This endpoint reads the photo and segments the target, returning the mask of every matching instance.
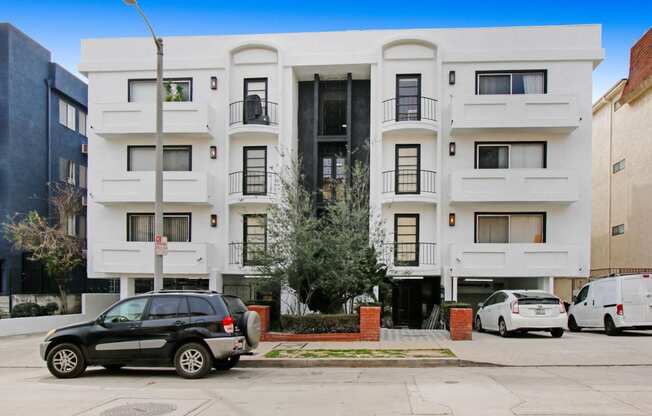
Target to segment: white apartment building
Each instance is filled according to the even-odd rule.
[[[305,176],[321,203],[336,197],[345,166],[356,160],[369,164],[372,214],[383,219],[387,231],[382,254],[398,284],[392,296],[396,324],[415,326],[441,298],[475,302],[498,288],[555,288],[555,279],[588,277],[590,261],[591,203],[591,108],[592,72],[603,56],[600,25],[458,29],[381,30],[257,35],[166,37],[164,63],[168,100],[164,105],[164,169],[165,232],[170,241],[163,271],[171,284],[185,286],[193,278],[197,284],[249,298],[259,296],[251,284],[255,271],[246,258],[250,249],[266,244],[265,212],[279,194],[278,174],[291,158],[301,157]],[[80,69],[89,80],[88,276],[92,278],[120,278],[123,297],[147,288],[153,272],[153,167],[155,49],[150,37],[83,40]]]

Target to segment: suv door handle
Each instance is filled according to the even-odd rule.
[[[180,326],[184,325],[184,322],[182,321],[176,321],[175,324],[175,326]]]

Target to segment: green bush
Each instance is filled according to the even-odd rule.
[[[359,332],[359,315],[337,314],[310,314],[308,315],[281,315],[281,327],[284,332],[288,332],[304,334],[321,333],[350,333]]]
[[[14,306],[11,311],[11,318],[28,317],[43,316],[45,313],[44,308],[39,305],[35,303],[29,302],[24,302],[26,303],[21,303]]]
[[[471,304],[459,302],[444,302],[441,306],[441,319],[444,324],[446,329],[449,330],[450,328],[450,308],[472,308]]]
[[[54,315],[59,309],[59,305],[55,302],[50,302],[43,307],[42,306],[42,310],[44,314],[45,315]]]

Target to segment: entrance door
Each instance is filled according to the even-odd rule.
[[[418,279],[406,279],[399,282],[393,290],[392,300],[393,302],[393,322],[395,327],[421,328],[422,316],[421,306],[422,304],[422,297],[421,284],[422,280]]]

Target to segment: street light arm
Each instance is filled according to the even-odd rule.
[[[153,38],[157,48],[160,51],[162,48],[162,40],[156,36],[156,35],[153,28],[150,23],[149,20],[141,8],[138,3],[134,3],[134,5],[139,14],[141,15]]]

